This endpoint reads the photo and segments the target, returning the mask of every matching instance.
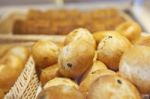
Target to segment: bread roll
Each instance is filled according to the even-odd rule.
[[[40,80],[42,84],[43,85],[50,80],[58,76],[59,76],[58,70],[59,68],[58,64],[54,64],[54,65],[48,67],[44,69],[42,69],[40,76]]]
[[[114,35],[109,36],[111,35],[105,37],[105,39],[104,37],[100,43],[99,43],[97,51],[98,55],[98,60],[102,61],[105,64],[111,69],[114,70],[118,70],[120,59],[122,55],[127,49],[131,47],[131,43],[123,36],[119,34],[112,34]]]
[[[116,29],[116,31],[117,31],[121,34],[127,38],[133,43],[137,41],[140,37],[141,33],[141,27],[136,23],[132,21],[128,21],[126,22],[125,22],[119,25]]]
[[[60,66],[60,70],[59,70],[61,74],[67,77],[70,77],[75,78],[80,76],[91,66],[92,66],[94,56],[95,52],[95,48],[90,44],[84,40],[80,39],[81,40],[74,41],[65,46],[61,51],[59,55],[59,57],[58,62]]]
[[[7,92],[14,84],[21,72],[22,71],[29,56],[29,52],[28,48],[24,47],[14,47],[8,51],[4,57],[3,55],[3,57],[0,61],[0,76],[1,74],[0,79],[0,89],[1,89],[5,92]]]
[[[43,90],[38,96],[37,99],[85,99],[81,92],[77,89],[70,86],[63,85],[60,85],[56,86],[52,86]]]
[[[115,75],[104,75],[106,76],[101,76],[94,82],[93,83],[90,89],[89,88],[88,97],[87,99],[141,99],[140,93],[138,91],[134,85],[133,85],[128,81],[122,78]]]
[[[68,78],[63,78],[57,77],[53,79],[48,81],[45,85],[44,88],[45,89],[52,86],[63,85],[74,87],[74,88],[79,89],[78,85],[74,82]]]
[[[51,65],[56,64],[57,62],[58,57],[59,49],[57,46],[57,45],[52,42],[48,40],[41,40],[37,42],[33,45],[32,50],[33,59],[35,60],[36,65],[38,69],[44,68]]]
[[[101,70],[97,70],[93,72],[92,72],[85,77],[87,78],[84,78],[81,82],[79,87],[81,92],[86,95],[88,91],[88,90],[93,82],[98,78],[101,76],[106,75],[113,75],[117,74],[113,71],[106,69],[99,69]]]
[[[121,76],[126,78],[130,80],[133,84],[135,84],[140,91],[141,93],[148,94],[150,93],[150,78],[149,80],[150,76],[150,47],[142,46],[135,46],[131,48],[125,52],[121,59],[119,67],[119,72]]]

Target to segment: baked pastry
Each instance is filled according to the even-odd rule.
[[[113,71],[106,69],[99,69],[101,70],[97,70],[92,72],[85,77],[81,82],[79,87],[81,92],[85,95],[87,95],[89,89],[91,85],[95,80],[101,76],[106,75],[115,75],[117,74]]]
[[[37,98],[38,99],[85,99],[81,92],[77,89],[70,86],[63,85],[59,85],[57,86],[52,86],[48,88],[45,89],[41,92],[40,93]]]
[[[123,55],[120,62],[119,68],[119,72],[122,77],[126,78],[132,82],[140,91],[141,93],[145,94],[149,94],[150,92],[150,63],[150,47],[144,46],[137,46],[139,45],[135,46],[127,50]]]
[[[61,74],[67,77],[70,77],[75,78],[81,76],[84,72],[89,69],[91,65],[92,67],[93,61],[93,60],[95,52],[95,48],[89,44],[87,41],[80,39],[76,41],[73,41],[64,47],[61,51],[59,55],[58,62],[60,66],[60,69],[59,70]]]
[[[59,47],[55,44],[52,42],[48,40],[41,40],[37,42],[33,45],[32,50],[32,55],[37,67],[39,70],[48,66],[50,66],[57,63],[58,55],[59,51]]]
[[[14,47],[10,49],[9,50],[0,60],[0,76],[1,74],[0,79],[0,89],[4,90],[2,91],[4,92],[8,92],[8,91],[14,84],[18,77],[22,71],[29,56],[29,49],[27,47],[21,46],[17,46],[15,47]]]
[[[114,34],[110,36],[110,35],[104,37],[100,43],[99,44],[97,50],[98,56],[98,60],[102,61],[102,62],[108,66],[108,68],[109,68],[113,70],[118,70],[120,59],[122,55],[127,49],[131,47],[131,44],[128,39],[123,36],[119,34]]]
[[[138,91],[134,85],[128,81],[127,80],[115,75],[104,75],[106,76],[101,76],[94,82],[93,83],[90,89],[89,88],[88,97],[87,99],[141,99],[140,93]]]
[[[140,38],[141,34],[141,27],[136,23],[132,21],[128,21],[126,22],[125,22],[119,25],[116,29],[116,31],[117,31],[121,34],[127,38],[133,43],[134,43]]]

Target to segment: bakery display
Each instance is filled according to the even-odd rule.
[[[130,99],[128,98],[137,99],[142,99],[141,96],[150,94],[150,84],[149,80],[150,76],[150,67],[149,69],[150,61],[149,62],[150,54],[149,41],[149,36],[143,36],[141,28],[136,22],[126,20],[120,15],[118,10],[114,9],[106,9],[96,10],[82,11],[74,9],[55,9],[51,10],[44,11],[36,10],[32,10],[28,12],[25,16],[21,18],[21,15],[17,17],[10,19],[10,23],[9,30],[12,29],[15,34],[51,34],[66,35],[64,36],[49,36],[52,38],[48,40],[41,36],[41,40],[37,41],[34,38],[32,41],[32,45],[22,46],[18,35],[17,40],[13,39],[14,42],[19,42],[17,45],[9,46],[0,45],[0,99],[5,96],[10,89],[13,89],[14,84],[24,69],[26,63],[30,63],[34,69],[34,71],[27,71],[27,75],[30,73],[36,74],[30,79],[36,78],[38,84],[34,84],[34,80],[29,81],[28,88],[25,90],[29,90],[36,86],[36,87],[40,88],[32,90],[37,94],[34,97],[37,95],[36,99],[101,99]],[[30,99],[32,99],[28,92],[24,94]],[[31,35],[26,35],[28,43]],[[24,37],[23,42],[27,41]],[[0,40],[3,44],[5,41]],[[23,76],[24,80],[28,79]],[[31,61],[29,56],[31,55]],[[19,91],[19,88],[15,90]],[[21,86],[25,84],[19,85]]]
[[[108,30],[113,30],[120,24],[126,21],[127,20],[120,12],[120,11],[114,8],[96,9],[89,10],[75,9],[67,9],[63,8],[65,9],[49,9],[45,11],[36,9],[30,9],[26,12],[28,13],[19,12],[21,13],[12,13],[10,16],[0,23],[0,32],[4,33],[4,32],[16,34],[40,34],[59,35],[65,35],[67,34],[74,29],[82,27],[82,28],[86,28],[92,32],[93,33],[94,32]]]
[[[126,51],[121,59],[119,67],[119,72],[122,77],[126,78],[132,82],[134,84],[135,84],[140,91],[141,93],[148,94],[150,93],[150,79],[149,81],[150,73],[150,47],[144,46],[137,46],[139,45],[132,47]]]
[[[99,98],[106,99],[141,99],[140,93],[139,92],[136,88],[135,86],[125,79],[115,75],[106,75],[104,76],[99,77],[95,82],[94,82],[89,90],[88,98],[86,99],[101,99]]]

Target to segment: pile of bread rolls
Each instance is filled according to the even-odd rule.
[[[21,73],[29,56],[30,52],[28,47],[22,46],[3,46],[0,50],[0,99],[3,99],[4,94],[7,93],[14,84]]]
[[[37,69],[39,73],[41,83],[43,87],[42,91],[41,91],[37,97],[37,99],[142,99],[142,96],[150,93],[150,47],[141,45],[139,43],[141,36],[141,29],[139,25],[134,22],[126,22],[122,24],[113,31],[103,31],[91,34],[87,29],[80,28],[74,30],[67,35],[64,42],[64,46],[60,47],[52,42],[51,41],[41,40],[35,43],[32,48],[32,54],[36,64]]]

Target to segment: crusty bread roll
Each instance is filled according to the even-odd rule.
[[[50,80],[58,76],[59,76],[58,68],[59,70],[59,68],[58,64],[54,64],[54,65],[48,67],[44,69],[42,69],[40,76],[40,80],[42,84],[43,85]]]
[[[141,99],[140,93],[138,91],[135,86],[128,81],[118,76],[114,75],[106,75],[104,76],[100,76],[96,81],[92,83],[92,85],[89,90],[88,94],[88,98],[86,99]]]
[[[128,39],[127,39],[123,36],[119,34],[116,33],[116,34],[105,36],[99,44],[97,50],[98,56],[98,60],[102,61],[105,64],[111,69],[114,70],[118,70],[120,59],[122,55],[124,52],[125,51],[132,46],[131,45],[131,44]]]
[[[142,46],[135,46],[131,48],[125,52],[121,59],[119,67],[119,72],[121,76],[126,78],[130,80],[133,84],[135,84],[140,91],[141,93],[148,94],[150,93],[150,78],[149,80],[150,76],[150,47]]]
[[[80,76],[91,66],[92,66],[94,56],[95,52],[95,48],[89,44],[87,41],[80,39],[76,41],[74,41],[65,46],[61,51],[59,55],[58,62],[60,66],[60,70],[59,70],[62,75],[69,77],[75,78]]]
[[[56,86],[52,86],[43,90],[38,96],[37,99],[85,99],[81,92],[77,89],[70,86],[63,85],[60,85]]]
[[[98,78],[101,76],[106,75],[115,75],[117,74],[113,71],[106,69],[99,69],[101,70],[97,70],[93,72],[92,72],[85,77],[87,78],[84,78],[81,82],[79,87],[81,92],[86,95],[88,91],[88,90],[93,82]]]
[[[141,33],[141,27],[139,26],[140,25],[132,21],[128,21],[126,22],[125,22],[119,25],[116,29],[116,31],[117,31],[121,34],[127,38],[133,43],[137,41],[140,37]]]
[[[41,40],[37,42],[33,45],[32,50],[33,59],[35,60],[36,65],[38,69],[44,68],[46,67],[57,63],[58,56],[59,50],[58,46],[52,42],[48,40]]]
[[[74,30],[66,36],[64,43],[66,45],[73,41],[76,41],[80,39],[84,40],[90,44],[92,44],[90,45],[96,47],[96,43],[94,38],[92,34],[86,29],[82,28],[79,28]]]
[[[9,50],[6,54],[5,57],[4,55],[0,61],[0,89],[1,89],[5,92],[7,92],[14,84],[21,72],[22,71],[29,56],[29,49],[27,47],[19,46],[21,47],[16,46],[18,47],[14,47]]]
[[[45,85],[44,88],[45,89],[52,86],[63,85],[74,87],[74,88],[79,89],[79,86],[73,81],[68,78],[63,78],[57,77],[53,79],[48,81]]]

